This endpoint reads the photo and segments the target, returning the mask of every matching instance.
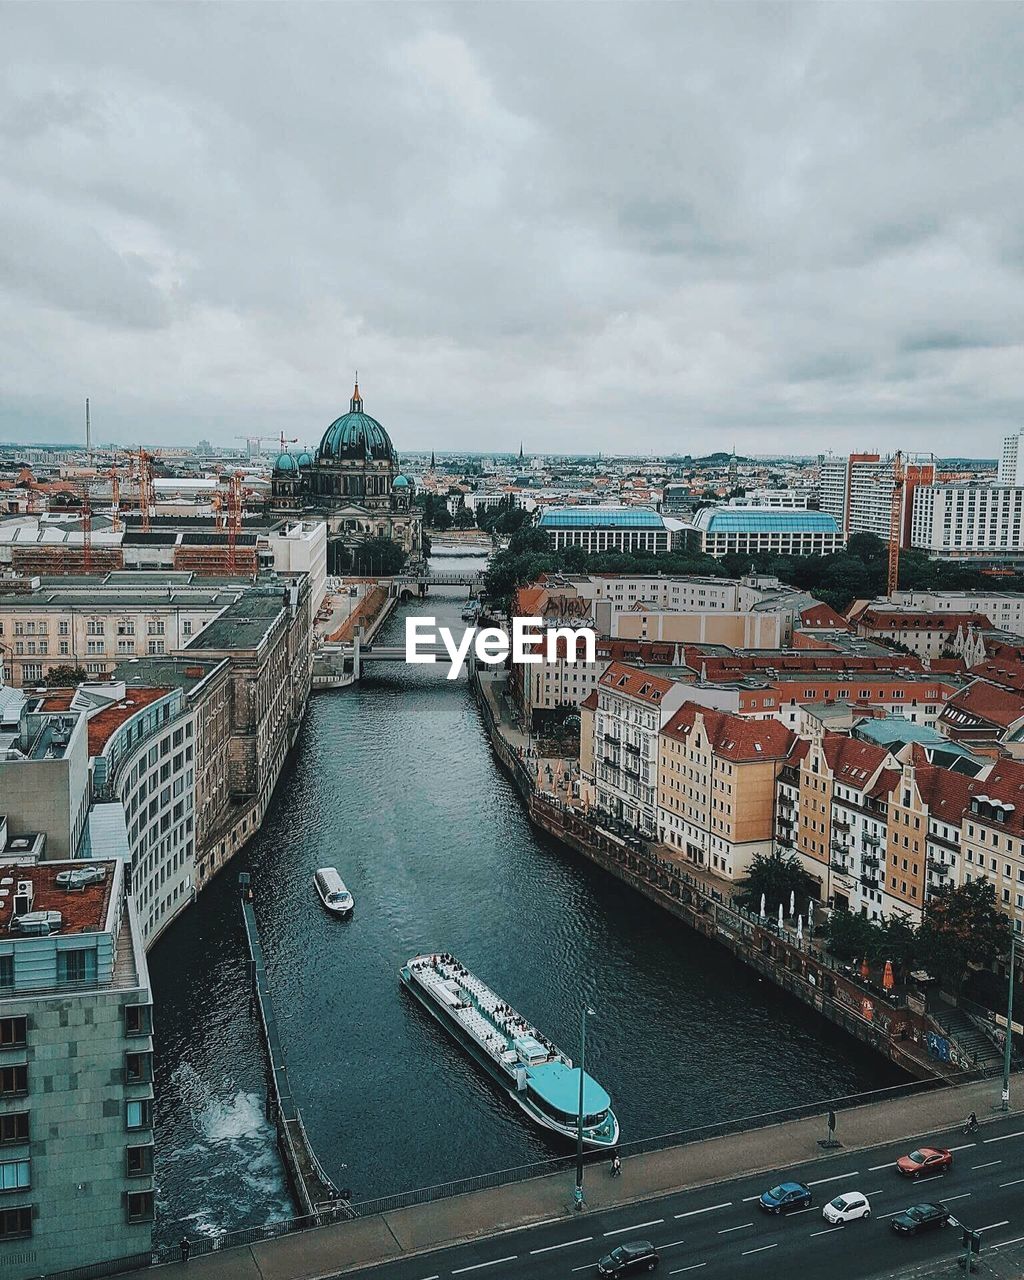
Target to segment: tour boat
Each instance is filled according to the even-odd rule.
[[[325,867],[317,870],[314,877],[315,888],[323,904],[331,913],[341,916],[350,915],[354,909],[354,900],[335,867]]]
[[[580,1074],[570,1059],[453,957],[447,953],[415,956],[399,972],[404,987],[424,1006],[534,1122],[574,1142],[577,1137]],[[593,1148],[612,1148],[619,1140],[619,1128],[608,1093],[584,1071],[583,1144]]]

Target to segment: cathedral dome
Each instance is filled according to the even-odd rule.
[[[394,478],[392,484],[393,488],[404,488],[409,486],[410,482],[406,476],[400,474]]]
[[[312,456],[308,450],[304,450],[298,455],[297,464],[300,468],[310,466],[312,463]]]
[[[318,458],[320,462],[343,461],[378,461],[397,462],[396,454],[389,435],[380,423],[363,412],[363,403],[356,383],[349,412],[340,417],[329,426],[323,436],[318,451]]]
[[[289,452],[282,452],[277,457],[274,464],[274,472],[278,474],[294,474],[297,470],[297,465],[296,460]]]

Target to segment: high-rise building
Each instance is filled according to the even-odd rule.
[[[894,466],[892,457],[882,458],[877,452],[823,458],[820,468],[820,505],[822,511],[833,516],[845,537],[858,533],[871,533],[887,541],[889,536],[894,482]],[[934,484],[936,467],[931,461],[905,463],[905,480],[902,499],[901,546],[910,546],[913,495],[918,486]]]
[[[1019,558],[1024,549],[1021,518],[1024,507],[1024,487],[1016,485],[996,485],[958,484],[920,486],[914,491],[911,535],[912,545],[938,557],[960,558],[974,556],[990,558]]]
[[[1001,485],[1017,486],[1024,485],[1024,448],[1021,443],[1024,436],[1024,429],[1004,437],[998,468],[998,480]]]

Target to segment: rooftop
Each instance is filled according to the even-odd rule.
[[[172,691],[168,686],[156,688],[133,688],[129,696],[93,714],[88,721],[88,749],[90,758],[101,755],[107,743],[119,727],[145,707],[157,701]]]
[[[84,868],[81,860],[66,862],[42,862],[32,866],[0,865],[0,939],[21,940],[25,935],[12,929],[13,899],[19,882],[30,881],[33,886],[32,911],[59,911],[62,917],[61,935],[102,931],[106,924],[112,887],[118,863],[108,860],[91,862],[89,866],[100,866],[105,870],[104,880],[72,891],[57,884],[57,876],[63,871]]]
[[[737,533],[819,533],[829,535],[838,535],[838,528],[834,517],[824,513],[800,509],[716,508],[705,508],[694,517],[694,525],[708,533],[720,534]]]
[[[561,528],[627,528],[660,530],[664,528],[664,522],[660,514],[651,509],[639,508],[570,507],[545,509],[540,519],[539,526],[544,529]]]
[[[202,649],[221,650],[253,649],[259,646],[285,608],[286,593],[283,588],[257,586],[247,590],[218,617],[201,631],[186,647],[189,652]]]

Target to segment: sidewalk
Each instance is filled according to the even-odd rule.
[[[572,1172],[529,1180],[380,1214],[193,1258],[189,1264],[169,1263],[159,1271],[170,1280],[200,1277],[204,1280],[311,1280],[349,1268],[368,1268],[405,1256],[561,1216],[571,1217]],[[824,1158],[817,1141],[825,1134],[824,1115],[711,1139],[625,1159],[621,1180],[591,1176],[585,1188],[590,1209],[607,1209],[661,1195],[759,1173],[793,1169],[803,1162]],[[844,1144],[837,1156],[880,1144],[912,1139],[957,1125],[972,1108],[984,1121],[999,1098],[999,1082],[984,1081],[887,1102],[873,1103],[839,1113],[836,1137]],[[1012,1113],[1024,1115],[1024,1075],[1011,1080]],[[1002,1271],[978,1272],[1002,1280]],[[152,1272],[129,1273],[138,1280]]]

